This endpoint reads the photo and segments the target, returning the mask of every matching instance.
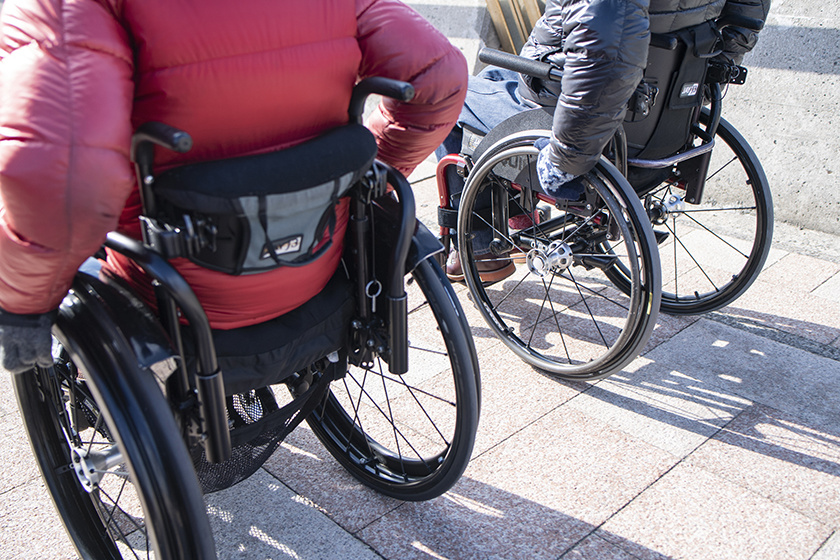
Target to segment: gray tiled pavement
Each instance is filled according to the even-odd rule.
[[[298,428],[259,473],[240,485],[207,498],[220,558],[327,559],[637,559],[840,559],[840,257],[828,250],[822,259],[812,255],[815,243],[840,249],[840,239],[799,230],[799,237],[781,227],[779,241],[765,270],[750,291],[726,309],[698,318],[663,318],[645,352],[620,373],[594,384],[568,384],[546,377],[517,359],[487,332],[459,286],[462,302],[470,316],[482,369],[484,406],[474,457],[464,476],[448,494],[426,503],[400,503],[360,487],[329,456],[306,428]],[[36,473],[20,426],[8,377],[0,378],[0,519],[0,559],[74,558]],[[413,176],[420,215],[428,224],[434,220],[436,194],[428,162]]]

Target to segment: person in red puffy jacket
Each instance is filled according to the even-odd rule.
[[[240,0],[140,0],[6,0],[0,30],[0,362],[9,371],[23,371],[37,363],[50,364],[50,325],[78,267],[99,248],[108,232],[117,229],[139,238],[140,199],[129,157],[132,130],[146,121],[161,121],[190,133],[195,147],[185,155],[159,150],[156,159],[157,170],[188,163],[263,153],[295,145],[346,122],[351,89],[361,77],[382,76],[411,82],[417,93],[409,104],[384,99],[366,122],[378,141],[379,158],[407,174],[440,144],[457,119],[465,94],[467,71],[464,55],[415,11],[396,0]],[[232,276],[202,268],[182,259],[174,264],[195,290],[214,328],[235,328],[268,320],[299,306],[321,290],[339,263],[341,244],[335,242],[329,253],[312,265],[244,276]],[[109,254],[107,266],[140,289],[149,284],[140,271],[117,255]],[[339,207],[336,230],[339,236],[347,224],[346,204]]]

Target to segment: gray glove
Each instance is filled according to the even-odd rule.
[[[48,367],[53,364],[51,352],[51,327],[54,322],[56,315],[55,311],[43,314],[22,315],[10,313],[0,310],[0,366],[13,373],[19,373],[29,370],[35,366]]]
[[[573,181],[578,177],[560,170],[550,159],[549,154],[551,146],[548,138],[539,138],[533,145],[540,150],[537,161],[537,172],[540,183],[545,193],[557,199],[576,201],[584,191],[584,186],[578,181]]]

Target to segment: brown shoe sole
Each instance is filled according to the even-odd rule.
[[[480,272],[479,276],[483,284],[488,284],[497,282],[509,277],[515,272],[516,268],[514,262],[509,262],[506,266],[496,270]],[[460,282],[464,281],[465,276],[463,272],[460,274],[454,274],[446,272],[447,276],[452,282]]]

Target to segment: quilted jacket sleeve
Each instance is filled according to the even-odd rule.
[[[603,149],[623,119],[626,105],[641,78],[646,63],[649,40],[648,0],[548,0],[544,16],[537,23],[521,55],[546,61],[563,52],[565,62],[557,106],[554,114],[551,159],[563,171],[576,175],[588,172],[595,165]]]
[[[411,82],[417,92],[410,103],[400,103],[390,99],[384,99],[368,120],[367,124],[377,137],[380,158],[407,175],[435,149],[439,146],[457,120],[465,97],[468,71],[465,59],[461,52],[443,35],[411,8],[395,0],[357,0],[358,39],[362,52],[360,77],[382,76]]]
[[[107,232],[115,228],[121,210],[134,182],[128,156],[131,130],[130,111],[132,96],[132,58],[125,31],[120,27],[104,1],[8,0],[3,8],[0,58],[0,308],[13,313],[41,313],[56,308],[66,293],[78,266],[97,250]]]
[[[724,29],[722,33],[724,40],[724,53],[739,65],[743,61],[744,55],[755,47],[758,39],[758,32],[743,27],[731,26]],[[771,6],[771,0],[728,0],[724,6],[721,16],[730,15],[749,17],[764,24]]]

